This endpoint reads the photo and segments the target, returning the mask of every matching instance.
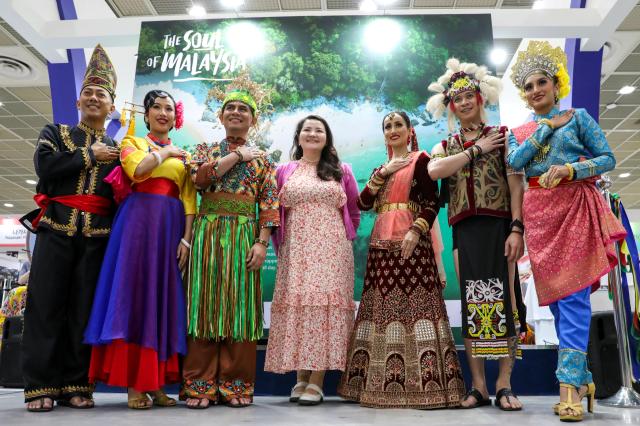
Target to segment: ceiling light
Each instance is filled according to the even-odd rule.
[[[627,86],[629,85],[622,87],[618,92],[618,94],[624,95],[633,93],[634,92],[636,88],[633,86]]]
[[[225,35],[228,45],[235,54],[242,58],[252,58],[260,56],[264,54],[266,50],[266,37],[261,28],[252,22],[248,21],[241,21],[230,25],[226,30]]]
[[[4,203],[4,206],[10,208],[14,207],[14,204],[10,203]]]
[[[390,53],[397,45],[401,41],[403,34],[402,26],[395,20],[388,18],[383,18],[381,19],[377,19],[371,22],[365,27],[364,38],[364,42],[371,51],[383,54]]]
[[[28,184],[33,185],[37,184],[37,182],[36,181],[31,179],[27,179],[25,182]]]
[[[382,6],[388,6],[396,2],[398,0],[377,0],[377,3],[381,5]]]
[[[491,51],[490,55],[490,59],[492,63],[496,65],[500,65],[504,63],[505,62],[507,58],[507,54],[505,50],[500,48],[495,48]]]
[[[538,0],[534,2],[532,6],[532,9],[542,9],[546,6],[545,5],[543,0]]]
[[[608,110],[616,109],[617,105],[615,102],[613,103],[606,104],[605,108]]]
[[[377,10],[377,6],[375,2],[372,0],[364,0],[360,3],[359,7],[360,11],[367,12],[373,12]]]
[[[189,15],[196,18],[200,18],[205,17],[207,13],[205,8],[202,6],[198,4],[193,4],[188,10]]]
[[[223,7],[231,9],[237,9],[244,4],[244,0],[221,0],[221,3]]]
[[[626,173],[622,173],[618,176],[621,178],[626,178],[630,176],[631,174],[627,172]]]
[[[4,106],[4,103],[2,102],[0,102],[0,107]]]

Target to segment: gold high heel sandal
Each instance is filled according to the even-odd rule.
[[[591,382],[592,383],[587,384],[587,391],[581,399],[582,401],[582,398],[587,397],[587,403],[588,411],[589,413],[593,413],[594,409],[595,397],[595,383]]]
[[[573,403],[571,390],[576,388],[572,385],[563,383],[560,383],[560,387],[567,389],[567,402],[559,402],[558,407],[559,416],[561,421],[570,422],[577,422],[582,421],[584,416],[584,412],[582,404],[580,398],[577,403]]]
[[[588,411],[589,413],[593,413],[594,408],[595,396],[595,384],[592,382],[585,385],[587,389],[584,394],[579,398],[581,402],[583,398],[587,397]],[[553,407],[554,414],[559,416],[559,407],[560,403],[556,403]]]
[[[163,407],[172,407],[177,405],[177,401],[175,399],[171,398],[162,390],[152,392],[148,392],[149,397],[150,396],[154,406]]]

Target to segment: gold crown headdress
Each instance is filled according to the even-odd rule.
[[[465,91],[474,91],[479,93],[482,97],[484,102],[490,104],[497,104],[502,87],[502,82],[498,77],[491,76],[486,66],[479,66],[474,63],[461,63],[457,58],[451,58],[446,62],[447,69],[445,73],[439,77],[437,81],[430,84],[427,89],[437,94],[430,97],[426,105],[426,109],[434,118],[439,119],[444,113],[447,107],[456,95]],[[453,117],[451,113],[449,116],[449,124],[450,130],[453,130]]]
[[[550,78],[556,77],[559,87],[558,98],[561,99],[567,96],[570,90],[569,77],[567,70],[567,58],[563,50],[559,47],[553,47],[548,41],[534,41],[529,42],[526,50],[518,52],[518,57],[511,69],[511,78],[515,86],[520,90],[522,95],[526,79],[532,74],[538,72],[546,74]]]

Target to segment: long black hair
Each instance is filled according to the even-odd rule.
[[[157,98],[168,98],[172,100],[174,107],[174,111],[176,106],[176,102],[172,95],[165,91],[161,90],[150,90],[145,96],[143,102],[145,116],[144,121],[146,126],[148,130],[150,130],[150,126],[148,121],[146,117],[148,113],[151,108],[155,103]]]
[[[326,143],[321,153],[320,159],[317,168],[317,174],[320,179],[327,181],[332,180],[341,181],[343,173],[339,159],[333,143],[333,138],[331,130],[326,120],[320,116],[314,115],[309,115],[298,122],[293,140],[293,145],[290,152],[290,158],[293,160],[298,160],[302,158],[303,152],[302,148],[299,142],[299,137],[304,124],[308,120],[316,120],[321,122],[325,128],[326,138]]]

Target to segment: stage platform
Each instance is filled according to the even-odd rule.
[[[443,425],[470,426],[493,425],[499,424],[544,426],[562,424],[550,408],[557,398],[550,396],[526,396],[521,398],[526,408],[519,412],[503,412],[494,406],[468,410],[429,410],[377,409],[363,408],[356,404],[344,402],[336,397],[329,397],[324,404],[314,407],[303,407],[290,403],[283,397],[257,397],[253,406],[239,409],[222,406],[213,406],[206,410],[188,410],[182,402],[175,408],[154,408],[143,411],[134,411],[126,407],[126,394],[96,393],[96,408],[89,410],[76,410],[59,406],[49,413],[29,413],[24,409],[22,392],[18,390],[0,389],[0,426],[35,425],[58,426],[79,425],[90,426],[151,425],[155,426],[172,425],[243,425],[266,426],[272,425],[289,426],[311,425],[315,426],[358,425],[375,425],[412,426],[421,425],[438,426]],[[595,414],[586,414],[583,424],[591,426],[613,426],[640,424],[640,410],[616,409],[600,406],[596,404]]]

